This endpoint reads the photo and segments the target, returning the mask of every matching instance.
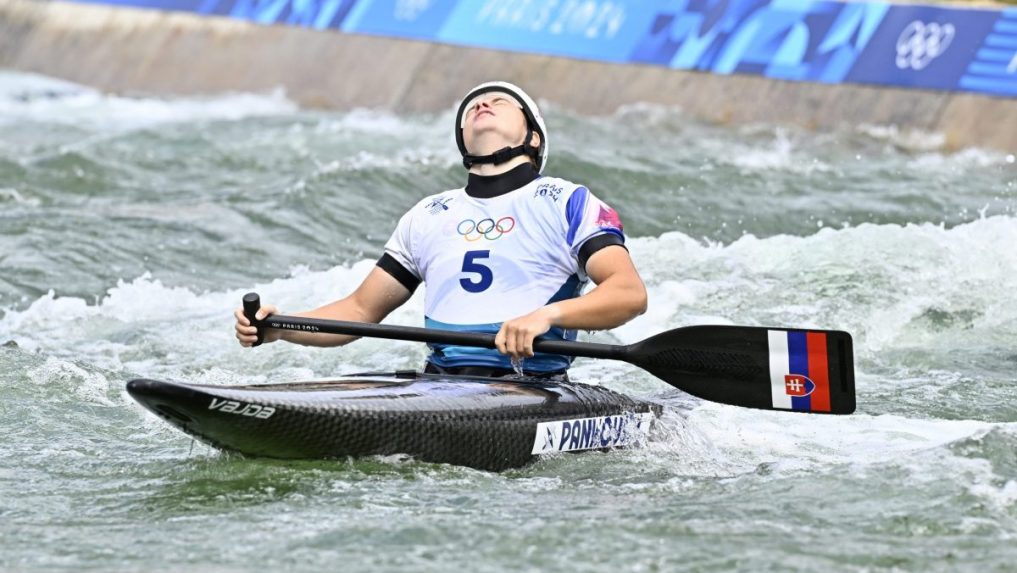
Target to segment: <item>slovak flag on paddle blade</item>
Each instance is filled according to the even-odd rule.
[[[819,332],[769,330],[768,335],[772,404],[774,408],[804,411],[831,411],[830,398],[829,373],[827,355],[827,337],[825,333]]]

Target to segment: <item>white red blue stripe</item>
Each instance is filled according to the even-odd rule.
[[[768,337],[772,404],[774,408],[803,411],[831,411],[827,349],[827,338],[825,333],[819,332],[769,330]]]

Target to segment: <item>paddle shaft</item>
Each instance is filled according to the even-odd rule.
[[[329,320],[282,315],[272,315],[261,321],[256,321],[255,326],[294,331],[314,332],[399,340],[489,348],[496,348],[495,335],[487,334],[356,322]],[[534,340],[534,351],[539,352],[580,357],[625,360],[627,346],[592,343],[548,340]]]
[[[313,332],[421,342],[491,348],[496,348],[495,335],[487,334],[357,322],[319,319],[284,315],[271,315],[260,321],[254,318],[260,307],[260,297],[255,293],[249,293],[243,297],[244,314],[253,325],[259,328],[259,337],[255,346],[260,345],[263,338],[262,327],[303,332]],[[534,352],[539,352],[580,357],[626,360],[628,347],[616,345],[550,340],[534,340]]]

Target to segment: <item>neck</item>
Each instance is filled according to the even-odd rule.
[[[527,185],[540,176],[532,164],[525,162],[506,172],[490,176],[486,176],[471,172],[468,176],[468,181],[465,190],[468,195],[475,198],[487,199],[506,194]]]
[[[517,156],[504,163],[496,164],[480,164],[474,165],[470,168],[469,173],[482,176],[491,176],[503,174],[525,163],[531,163],[530,159],[525,156]]]
[[[498,131],[492,130],[481,130],[476,134],[472,146],[477,150],[473,154],[479,156],[489,155],[508,147],[513,148],[521,145],[526,136],[520,136],[519,141],[511,141]],[[525,156],[517,156],[503,163],[495,164],[491,163],[477,164],[472,166],[469,171],[470,173],[483,176],[493,176],[508,172],[522,164],[530,162],[529,158]]]

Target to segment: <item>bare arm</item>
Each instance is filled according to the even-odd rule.
[[[596,330],[614,328],[645,312],[647,305],[647,296],[645,287],[627,251],[619,246],[608,246],[591,255],[586,266],[587,273],[598,286],[582,296],[547,305],[527,315],[505,322],[496,337],[496,343],[500,352],[518,357],[533,356],[533,339],[554,327],[569,329]]]
[[[294,316],[374,323],[380,322],[389,314],[408,300],[412,293],[403,285],[384,270],[375,267],[356,290],[349,296],[313,310],[290,314]],[[265,342],[272,342],[279,339],[302,345],[327,347],[344,345],[359,337],[351,336],[268,329],[265,334]],[[257,331],[244,316],[241,308],[235,311],[236,322],[236,335],[241,344],[246,347],[250,346],[257,340]],[[271,305],[264,305],[257,314],[257,319],[262,319],[271,314],[279,314],[278,308]]]

